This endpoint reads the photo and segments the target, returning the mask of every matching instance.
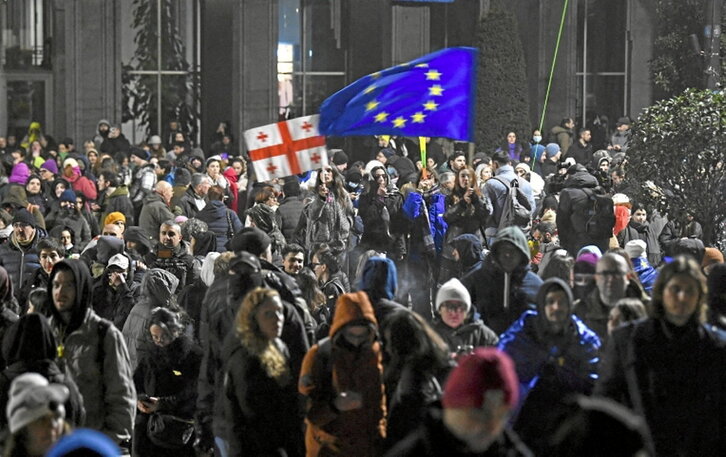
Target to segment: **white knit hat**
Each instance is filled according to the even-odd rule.
[[[9,398],[6,411],[10,432],[14,434],[32,422],[50,413],[56,414],[63,418],[65,417],[65,409],[63,405],[69,396],[68,388],[60,384],[50,384],[46,378],[36,373],[25,373],[14,379],[10,387]]]
[[[466,312],[468,313],[471,307],[471,299],[470,294],[464,285],[456,278],[452,278],[441,286],[436,296],[436,309],[438,310],[442,303],[449,301],[455,301],[464,303],[466,306]]]
[[[624,248],[626,252],[631,259],[635,259],[641,257],[645,257],[647,246],[645,241],[638,239],[636,240],[631,240],[626,243]]]

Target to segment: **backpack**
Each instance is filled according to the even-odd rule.
[[[598,193],[593,189],[582,189],[588,199],[584,207],[585,232],[590,239],[594,240],[609,239],[613,234],[613,228],[615,224],[615,217],[613,201],[609,195],[602,193]]]
[[[494,178],[506,186],[507,190],[507,195],[498,226],[498,230],[511,226],[516,226],[525,227],[529,225],[531,221],[532,208],[527,197],[521,190],[519,186],[519,179],[514,179],[508,184],[504,179],[495,176]]]

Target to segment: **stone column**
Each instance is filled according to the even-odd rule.
[[[394,5],[392,8],[392,64],[394,65],[406,62],[417,58],[429,53],[430,49],[430,38],[429,34],[430,26],[430,10],[428,6],[410,6]]]
[[[277,121],[278,92],[277,86],[278,4],[277,0],[241,0],[233,2],[232,14],[232,85],[229,89],[231,96],[233,125],[238,129],[235,135],[241,146],[244,142],[242,136],[243,130]]]
[[[106,0],[102,2],[91,0],[55,0],[52,15],[54,35],[52,54],[54,85],[54,127],[56,138],[67,136],[73,138],[77,146],[95,134],[98,120],[104,118],[120,123],[122,102],[121,89],[121,36],[119,23],[121,0]]]

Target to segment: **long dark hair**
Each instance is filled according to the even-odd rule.
[[[698,306],[694,314],[695,318],[701,323],[705,322],[707,307],[706,301],[707,295],[707,283],[698,263],[693,259],[687,256],[678,256],[672,262],[665,265],[662,269],[653,288],[652,312],[654,317],[662,319],[665,315],[663,300],[664,291],[666,286],[675,276],[682,275],[694,280],[697,284],[699,293]]]

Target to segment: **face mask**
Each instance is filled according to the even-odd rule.
[[[540,136],[533,136],[533,141],[536,143],[540,143],[542,141],[542,137]]]

